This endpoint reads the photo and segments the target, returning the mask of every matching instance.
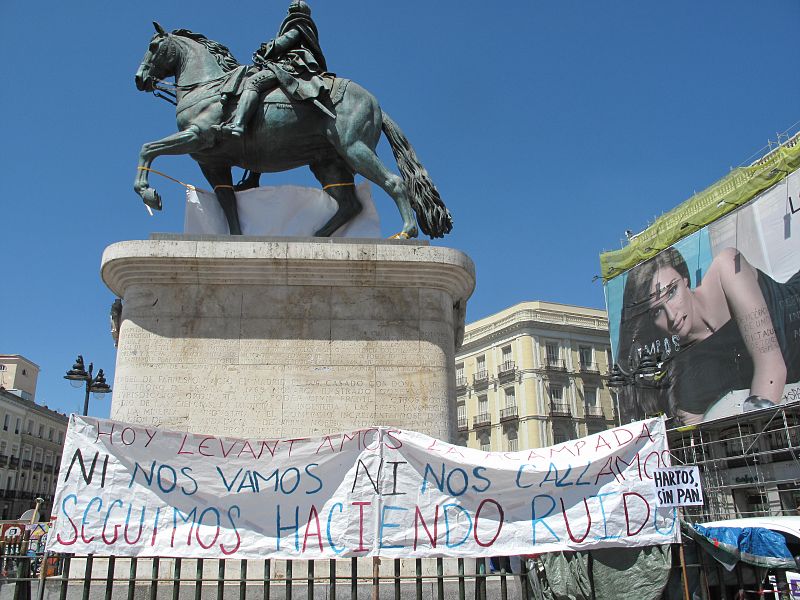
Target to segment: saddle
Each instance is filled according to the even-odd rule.
[[[247,77],[252,74],[250,66],[241,65],[228,74],[220,88],[224,103],[229,103],[241,95]],[[325,91],[331,99],[334,106],[342,100],[347,86],[351,80],[337,77],[334,73],[324,73],[322,77]],[[264,94],[262,98],[262,104],[284,105],[290,107],[294,102],[280,86]]]

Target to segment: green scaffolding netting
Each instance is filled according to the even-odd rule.
[[[638,264],[654,256],[680,239],[709,224],[746,203],[765,190],[771,187],[800,167],[800,136],[795,136],[790,141],[776,149],[753,165],[736,169],[709,187],[660,217],[642,233],[631,240],[627,246],[619,250],[602,253],[600,257],[601,273],[604,280],[609,280]]]

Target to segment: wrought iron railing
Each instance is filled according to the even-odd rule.
[[[473,426],[478,427],[487,426],[491,424],[491,417],[489,413],[481,413],[473,417]]]
[[[518,417],[518,406],[508,406],[500,411],[500,421],[505,421],[519,418]]]
[[[545,362],[545,368],[549,370],[558,371],[566,371],[566,365],[563,359],[550,358],[548,357]]]

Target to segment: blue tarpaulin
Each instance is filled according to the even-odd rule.
[[[740,561],[754,566],[783,569],[792,569],[797,566],[787,546],[785,538],[779,533],[760,527],[747,528],[729,527],[705,527],[697,523],[683,530],[717,560],[730,570]]]

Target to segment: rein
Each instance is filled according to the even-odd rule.
[[[183,84],[181,85],[159,79],[155,80],[153,95],[157,97],[165,100],[177,107],[178,105],[177,98],[177,94],[164,86],[168,86],[179,91],[190,91],[202,85],[214,83],[226,78],[230,73],[226,73],[221,76],[210,80],[196,82],[191,84]],[[185,106],[183,106],[175,113],[177,114],[203,101],[220,94],[213,92],[210,95],[204,96]],[[160,94],[160,92],[167,94],[167,96]]]
[[[166,88],[159,85],[157,82],[154,86],[153,95],[158,98],[165,100],[177,107],[177,95],[170,90]]]

